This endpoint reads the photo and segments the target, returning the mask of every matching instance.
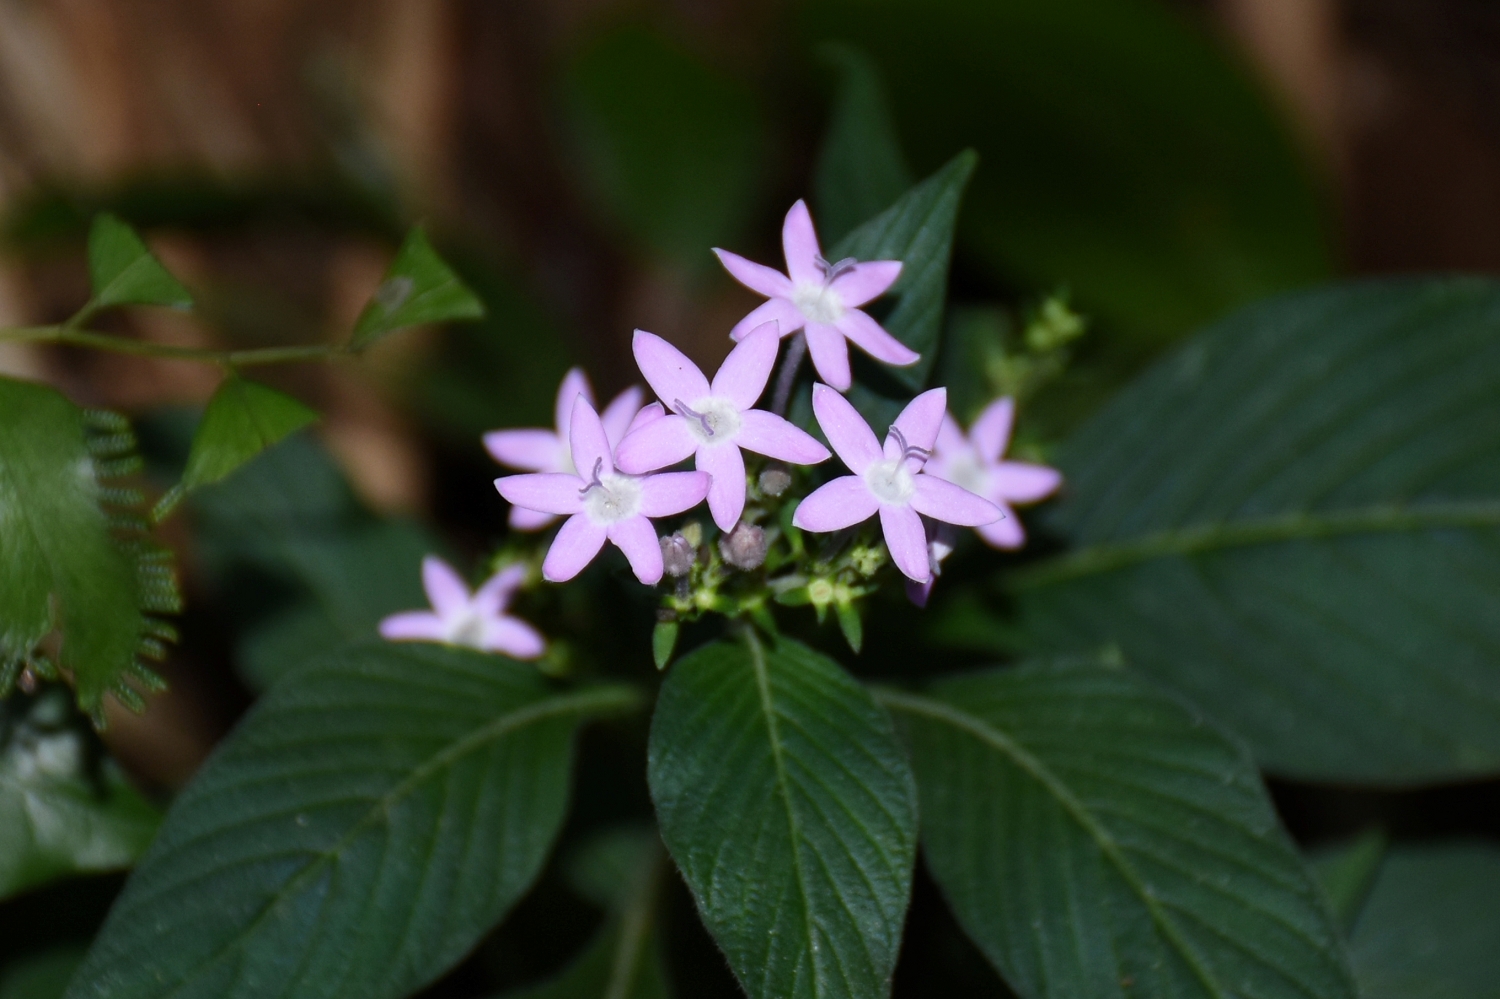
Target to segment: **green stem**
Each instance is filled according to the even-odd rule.
[[[355,352],[346,345],[309,345],[224,351],[153,343],[76,329],[69,324],[0,329],[0,342],[22,342],[57,343],[143,357],[222,365],[236,368],[276,364],[321,361],[351,355]]]

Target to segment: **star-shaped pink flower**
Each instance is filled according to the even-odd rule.
[[[978,526],[996,521],[1002,513],[994,504],[950,482],[925,473],[924,467],[946,411],[946,388],[931,389],[912,400],[891,427],[882,447],[864,419],[846,399],[824,384],[813,385],[813,412],[834,450],[853,474],[830,481],[804,499],[796,510],[793,523],[806,531],[831,532],[861,522],[878,512],[886,543],[895,564],[909,578],[922,584],[932,577],[928,547],[922,516],[960,526]]]
[[[587,377],[580,367],[567,371],[558,391],[555,404],[555,430],[535,428],[497,430],[485,434],[482,441],[496,462],[521,471],[536,472],[574,473],[569,442],[569,427],[574,400],[581,396],[594,406],[594,396]],[[631,386],[614,398],[600,417],[612,447],[620,442],[641,406],[643,391],[637,386]],[[539,530],[555,520],[552,515],[512,506],[509,523],[513,528],[526,531]]]
[[[787,275],[719,248],[714,251],[728,271],[742,284],[769,299],[736,324],[730,335],[737,340],[764,323],[776,321],[783,337],[805,328],[808,347],[818,374],[826,383],[843,392],[852,385],[846,338],[880,361],[899,367],[915,363],[921,356],[900,342],[859,308],[886,292],[901,273],[901,261],[857,262],[851,258],[830,263],[823,258],[806,204],[800,199],[787,214],[782,232]]]
[[[423,583],[433,610],[405,612],[386,617],[379,625],[379,633],[388,640],[435,642],[506,654],[517,659],[535,659],[545,651],[545,640],[532,626],[520,619],[504,613],[526,574],[524,566],[514,565],[499,571],[472,594],[460,576],[441,559],[429,555],[422,563]]]
[[[671,413],[634,430],[619,444],[617,455],[619,467],[625,472],[640,473],[672,465],[695,453],[697,469],[713,477],[707,500],[716,525],[729,532],[740,519],[746,499],[746,474],[741,448],[793,464],[814,464],[828,459],[831,453],[810,435],[773,413],[751,408],[762,394],[778,354],[779,338],[775,323],[767,323],[749,333],[730,353],[710,383],[692,361],[660,337],[637,329],[633,349],[641,372]]]
[[[600,551],[607,539],[623,551],[639,581],[653,586],[663,576],[663,560],[657,535],[649,518],[677,515],[702,501],[708,492],[711,477],[699,471],[636,476],[617,473],[613,462],[612,449],[600,419],[586,398],[576,398],[570,420],[571,459],[575,468],[588,470],[584,473],[539,473],[498,478],[495,484],[502,496],[514,505],[546,514],[568,516],[553,542],[543,564],[544,579],[561,583],[575,577]]]
[[[931,474],[956,484],[996,504],[1003,514],[1003,519],[978,527],[978,533],[991,546],[1002,549],[1019,549],[1025,542],[1025,532],[1011,505],[1038,501],[1056,492],[1063,478],[1057,470],[1042,465],[1002,460],[1011,435],[1014,419],[1014,400],[1006,396],[990,404],[974,423],[967,438],[952,415],[945,415],[927,471]]]

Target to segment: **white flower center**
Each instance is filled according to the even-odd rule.
[[[738,407],[728,398],[711,396],[700,399],[690,405],[684,405],[681,400],[674,400],[674,409],[687,420],[687,424],[694,437],[702,444],[715,445],[732,441],[742,426],[742,419]]]
[[[834,324],[845,314],[845,307],[840,295],[828,284],[800,283],[793,288],[791,299],[808,321],[824,324]]]
[[[585,513],[593,523],[600,526],[607,526],[637,515],[641,506],[642,490],[639,478],[613,473],[596,476],[583,493]]]
[[[479,649],[483,646],[486,630],[486,621],[471,610],[467,609],[448,622],[446,639],[449,644]]]
[[[946,462],[945,470],[948,480],[974,494],[984,496],[988,478],[987,470],[974,454],[960,454]]]
[[[906,464],[906,458],[874,462],[864,473],[864,480],[871,493],[882,503],[896,505],[905,505],[915,491],[914,476]]]

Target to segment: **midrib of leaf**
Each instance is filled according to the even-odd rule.
[[[1151,914],[1153,922],[1174,946],[1202,985],[1217,999],[1231,999],[1231,994],[1217,982],[1198,954],[1180,932],[1175,921],[1158,901],[1107,830],[1091,815],[1086,807],[1047,766],[1006,735],[981,720],[940,701],[878,686],[871,691],[878,701],[890,709],[927,717],[962,730],[1008,757],[1054,797],[1091,838]]]
[[[149,267],[153,261],[149,253],[138,256],[95,296],[94,301],[104,301],[128,278],[139,269],[144,266]]]
[[[558,696],[500,717],[451,744],[435,754],[375,802],[365,814],[333,845],[315,855],[300,872],[268,899],[261,912],[250,924],[199,963],[199,972],[187,976],[165,995],[168,999],[179,994],[222,957],[252,937],[283,900],[296,892],[310,878],[331,862],[371,825],[376,823],[398,802],[416,789],[432,775],[468,754],[525,726],[570,714],[629,710],[641,702],[641,694],[631,687],[609,686]]]
[[[1450,528],[1500,527],[1500,502],[1478,502],[1401,506],[1376,506],[1327,512],[1301,512],[1180,528],[1147,534],[1129,541],[1090,545],[1011,576],[1007,585],[1015,591],[1027,590],[1115,570],[1169,556],[1197,554],[1228,549],[1363,534],[1386,534]]]

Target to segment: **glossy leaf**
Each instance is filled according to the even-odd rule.
[[[442,259],[433,248],[420,226],[410,231],[376,292],[356,321],[350,346],[362,348],[399,329],[448,321],[481,318],[484,313],[483,304]]]
[[[496,657],[448,649],[373,643],[349,649],[287,679],[257,705],[174,804],[155,843],[134,872],[68,992],[68,997],[260,997],[298,995],[375,999],[405,997],[458,961],[531,884],[545,859],[567,804],[571,736],[584,717],[634,706],[638,695],[624,687],[553,690],[530,667]]]
[[[211,398],[196,432],[182,480],[155,506],[153,518],[160,521],[187,491],[222,480],[261,452],[317,419],[317,413],[286,394],[230,374]]]
[[[881,695],[908,735],[921,794],[923,856],[962,926],[1012,988],[1026,999],[1147,996],[1279,999],[1353,999],[1354,991],[1337,931],[1314,882],[1279,824],[1254,767],[1242,751],[1184,706],[1123,671],[1090,666],[1053,666],[986,672],[941,683],[925,696],[891,692]]]
[[[821,49],[822,60],[839,75],[827,132],[819,153],[814,179],[815,203],[821,239],[834,244],[860,224],[882,212],[913,186],[914,180],[904,158],[878,69],[868,54],[850,45],[830,44]]]
[[[885,329],[907,346],[923,355],[915,364],[902,368],[883,368],[901,385],[914,391],[923,388],[937,358],[954,233],[963,192],[978,161],[973,151],[964,151],[912,189],[882,213],[867,221],[837,243],[829,259],[852,257],[862,260],[893,259],[903,261],[902,273],[888,295],[896,301],[880,320]]]
[[[1117,397],[1058,452],[1066,498],[1050,524],[1078,547],[1014,581],[1033,641],[1047,649],[1118,647],[1133,666],[1175,687],[1248,740],[1265,767],[1302,778],[1393,783],[1443,780],[1500,770],[1500,557],[1500,289],[1487,281],[1454,279],[1353,285],[1291,296],[1251,308],[1201,334]]]
[[[910,769],[885,713],[836,663],[788,639],[764,648],[752,636],[747,644],[718,643],[699,649],[673,665],[659,696],[650,742],[649,779],[663,838],[696,900],[700,914],[744,988],[755,999],[874,999],[888,994],[909,895],[916,836],[916,800]]]
[[[123,305],[157,305],[187,310],[193,304],[190,294],[155,258],[136,232],[117,216],[106,213],[96,217],[89,234],[88,249],[90,275],[93,294],[91,305],[100,308]]]

